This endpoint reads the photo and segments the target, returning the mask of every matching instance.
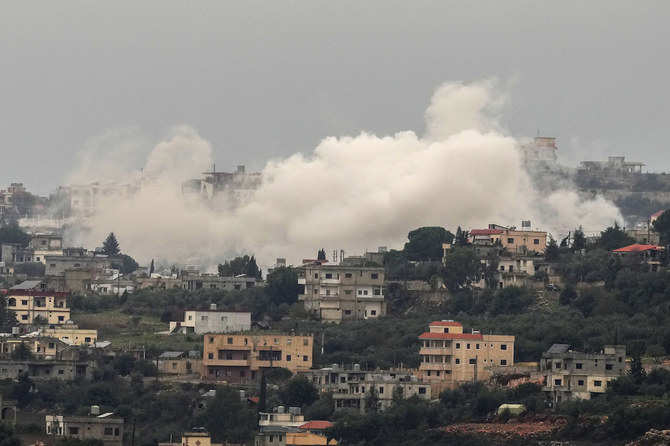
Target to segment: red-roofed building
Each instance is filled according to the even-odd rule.
[[[526,253],[530,252],[543,253],[546,247],[547,235],[546,231],[531,230],[530,225],[530,221],[522,222],[522,228],[518,231],[516,227],[506,227],[494,224],[490,224],[487,229],[474,229],[469,232],[469,242],[474,245],[479,246],[492,246],[497,244],[511,253]]]
[[[620,258],[622,262],[631,263],[644,263],[651,266],[650,267],[652,271],[657,271],[661,263],[661,261],[665,252],[665,248],[657,245],[639,244],[635,244],[617,249],[612,251],[613,255]]]
[[[423,379],[433,384],[433,394],[444,388],[457,386],[463,382],[488,379],[495,368],[514,365],[514,347],[515,337],[504,335],[483,335],[478,331],[464,334],[462,324],[454,321],[435,321],[429,324],[429,331],[420,335],[421,345],[420,353],[421,357],[421,363],[419,368],[423,375]]]
[[[318,420],[312,420],[298,427],[299,430],[311,432],[316,434],[320,434],[328,428],[333,427],[333,423],[328,421]]]

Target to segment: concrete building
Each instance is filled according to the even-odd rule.
[[[157,362],[158,373],[163,376],[186,376],[195,374],[199,374],[202,368],[202,359],[200,353],[196,351],[183,352],[181,351],[167,351],[159,355]]]
[[[331,367],[314,370],[304,374],[321,392],[331,392],[333,397],[335,411],[350,409],[365,413],[365,400],[373,387],[378,395],[381,410],[385,410],[392,405],[394,392],[400,394],[404,399],[416,396],[423,399],[430,400],[432,395],[431,384],[421,381],[414,375],[406,371],[384,370],[365,371],[357,363],[350,369],[343,368],[334,363]]]
[[[59,255],[63,255],[62,237],[61,235],[51,234],[33,234],[28,247],[33,250],[33,261],[46,264],[46,256]]]
[[[241,290],[255,287],[260,285],[263,282],[253,277],[244,276],[230,277],[223,277],[216,275],[201,275],[187,274],[181,278],[181,285],[183,290],[193,291],[201,289],[234,290]]]
[[[593,354],[571,351],[569,344],[555,344],[543,354],[540,363],[540,373],[544,378],[545,384],[542,389],[556,403],[576,398],[588,400],[598,395],[605,393],[608,382],[626,374],[626,347],[621,345],[606,345],[602,352]]]
[[[530,221],[523,221],[521,231],[514,227],[506,227],[490,223],[488,229],[474,229],[469,232],[469,242],[476,246],[492,246],[496,245],[510,253],[522,254],[531,253],[542,254],[546,248],[547,240],[547,231],[530,230]]]
[[[210,310],[185,310],[180,321],[170,321],[169,332],[172,334],[177,333],[184,334],[193,333],[197,334],[214,333],[226,333],[243,331],[247,331],[251,329],[251,313],[247,312],[238,312],[218,311],[215,303]]]
[[[212,443],[210,434],[203,428],[194,428],[194,430],[189,432],[185,432],[182,437],[180,442],[173,443],[167,442],[159,442],[157,446],[225,446],[220,443]]]
[[[386,303],[384,297],[384,277],[385,271],[383,267],[362,267],[338,265],[325,265],[319,262],[312,262],[297,268],[299,280],[302,290],[298,297],[303,303],[306,310],[316,315],[321,321],[338,323],[344,320],[358,320],[374,318],[386,315]]]
[[[0,338],[0,350],[2,358],[9,359],[19,346],[23,345],[28,348],[34,357],[39,359],[52,358],[61,359],[60,354],[69,347],[68,344],[53,338],[39,336],[39,337],[28,336],[30,337],[6,337]]]
[[[557,155],[556,153],[558,149],[555,142],[556,138],[552,137],[538,137],[540,136],[534,138],[533,143],[522,145],[520,148],[524,165],[526,168],[535,169],[549,169],[557,167]]]
[[[621,259],[622,263],[627,264],[644,264],[649,265],[651,271],[658,271],[662,264],[663,257],[665,254],[665,248],[661,246],[651,245],[635,244],[613,250],[612,255]]]
[[[111,264],[110,260],[105,256],[89,253],[85,248],[65,248],[62,255],[45,255],[46,270],[45,271],[47,276],[62,276],[66,270],[76,270],[99,271],[110,268]]]
[[[252,332],[247,334],[208,334],[204,336],[204,340],[202,374],[203,378],[236,383],[243,383],[260,380],[260,371],[276,367],[286,368],[294,373],[307,371],[312,367],[313,353],[313,335],[288,335]]]
[[[63,325],[44,327],[39,330],[40,335],[57,339],[68,345],[82,346],[83,345],[95,344],[98,339],[98,333],[96,329],[81,329],[73,324],[67,323]]]
[[[454,387],[464,382],[488,379],[492,374],[492,367],[509,366],[514,366],[514,347],[515,337],[507,335],[483,335],[478,331],[463,333],[463,324],[453,321],[432,321],[429,326],[429,331],[419,336],[421,343],[420,353],[421,359],[420,369],[424,381],[434,384],[433,393],[437,390],[449,387]]]
[[[15,360],[16,359],[7,360],[0,360],[0,379],[15,379],[22,373],[27,372],[30,377],[33,381],[40,380],[44,381],[54,379],[64,380],[68,381],[77,378],[92,379],[93,373],[96,367],[95,361],[79,361],[72,359],[45,359]]]
[[[630,173],[641,173],[644,163],[640,162],[634,162],[626,161],[624,156],[609,156],[607,161],[582,161],[580,164],[580,170],[587,171],[604,171],[610,173],[621,173],[625,172]]]
[[[71,293],[67,292],[59,292],[47,289],[42,281],[26,281],[5,291],[5,296],[7,300],[7,308],[14,311],[17,319],[20,324],[33,324],[38,317],[47,323],[52,325],[63,324],[70,320],[70,310],[67,306],[67,299]]]
[[[101,440],[105,446],[122,446],[123,442],[123,432],[124,422],[123,418],[114,418],[112,413],[106,413],[101,415],[85,416],[46,415],[45,418],[47,435],[58,437],[71,437],[83,440],[91,440],[89,439]]]
[[[259,413],[259,426],[261,430],[263,430],[268,427],[293,427],[297,428],[305,423],[304,415],[301,412],[301,407],[290,407],[286,411],[284,406],[278,406],[273,413]]]

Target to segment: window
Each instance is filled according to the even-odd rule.
[[[426,389],[425,387],[421,387],[418,389],[418,393],[424,395],[426,394]]]
[[[306,355],[303,356],[303,361],[306,362],[308,362],[308,356]]]
[[[72,265],[76,268],[78,268],[82,265],[79,263],[75,263]]]
[[[345,295],[350,295],[352,294],[352,290],[345,290]]]
[[[539,245],[539,239],[534,239],[533,241],[534,245]]]
[[[28,315],[22,315],[21,318],[23,320],[28,320]]]
[[[291,358],[291,354],[287,354],[286,357],[286,361],[289,362],[290,362],[292,357]]]
[[[58,373],[59,375],[63,375],[64,374],[64,370],[60,369],[59,368]]]
[[[204,315],[202,316],[201,317],[201,321],[206,321],[208,318],[208,316]]]
[[[508,238],[507,241],[508,244],[513,244],[514,242],[514,238]]]
[[[470,358],[469,360],[469,364],[474,365],[472,364],[476,364],[476,359],[474,358]]]
[[[576,369],[581,369],[583,368],[583,364],[581,363],[576,363],[575,366]]]
[[[77,427],[70,427],[69,430],[69,434],[72,435],[78,435],[79,431],[79,428]]]
[[[460,359],[456,358],[455,360],[455,364],[460,364]]]
[[[114,434],[115,436],[119,436],[120,434],[120,429],[118,428],[114,428]]]
[[[53,349],[55,347],[55,343],[48,343],[48,347],[49,349]],[[90,342],[90,338],[88,338],[89,340]]]
[[[558,370],[559,369],[561,368],[561,362],[557,362],[554,364],[554,368]]]
[[[583,386],[584,384],[584,380],[581,379],[577,381],[577,385],[579,386]]]
[[[611,364],[606,364],[606,370],[611,370],[613,369],[613,365]]]
[[[86,343],[90,343],[91,342],[91,338],[89,337],[85,337],[85,339],[84,339]],[[54,348],[51,345],[50,343],[50,348]]]
[[[500,271],[505,271],[505,266],[503,265],[500,266]]]
[[[471,345],[472,344],[468,343],[466,345],[466,349],[470,349]]]
[[[477,343],[475,348],[478,350],[480,349],[480,344]]]
[[[379,394],[383,394],[384,392],[384,388],[385,387],[381,386],[379,388]]]
[[[502,366],[506,366],[507,364],[507,360],[503,359],[500,361],[500,365]]]
[[[308,346],[309,344],[309,339],[305,338],[304,340],[303,338],[303,346]]]
[[[209,337],[209,343],[214,343],[214,339],[213,337]]]
[[[228,337],[227,340],[227,344],[233,344],[233,339],[232,337]]]
[[[602,381],[600,380],[594,380],[594,386],[597,387],[601,387],[602,385]]]
[[[208,359],[214,359],[214,357],[213,353],[208,353]]]
[[[460,349],[460,345],[462,345],[460,343],[456,343],[455,347],[457,348],[455,349]]]
[[[21,300],[21,305],[28,305],[28,300]]]
[[[371,273],[371,278],[374,279],[378,279],[378,273]]]
[[[345,310],[345,315],[349,315],[351,314],[351,310]]]
[[[64,320],[64,316],[58,316],[58,320],[59,322],[63,322]]]
[[[104,435],[113,435],[113,428],[109,427],[105,427],[104,430]]]
[[[319,278],[318,277],[318,273],[315,273],[314,276],[315,279]]]
[[[332,273],[326,273],[325,276],[326,279],[332,279]]]
[[[352,273],[345,273],[345,278],[352,278]]]
[[[376,315],[376,310],[371,310],[371,315],[374,315],[372,316]]]
[[[55,268],[56,266],[56,264],[55,263],[51,263],[50,266],[51,268]]]
[[[555,379],[554,381],[554,385],[559,386],[563,385],[562,384],[562,380],[560,379]]]
[[[226,360],[232,360],[233,358],[233,357],[232,353],[226,353]]]
[[[507,345],[505,344],[501,344],[501,347],[500,345],[501,350],[506,351],[507,349]]]

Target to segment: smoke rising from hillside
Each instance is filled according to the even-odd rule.
[[[365,132],[355,137],[327,137],[309,154],[296,154],[288,158],[269,161],[263,171],[263,184],[250,198],[233,210],[214,210],[203,202],[181,198],[181,182],[190,178],[199,178],[212,163],[212,148],[193,128],[179,126],[151,150],[144,164],[144,186],[134,197],[105,203],[88,223],[90,230],[80,235],[82,244],[91,247],[99,245],[109,232],[115,231],[123,251],[144,262],[154,258],[169,262],[211,265],[239,254],[255,254],[261,265],[270,266],[278,256],[296,265],[303,257],[314,257],[318,249],[345,249],[348,254],[360,254],[381,245],[401,249],[409,231],[422,226],[442,226],[454,231],[459,224],[465,229],[483,227],[490,223],[518,225],[522,219],[531,220],[534,227],[548,230],[556,235],[581,225],[590,229],[601,229],[622,218],[614,204],[601,199],[584,201],[572,190],[560,188],[544,194],[535,189],[521,164],[517,140],[504,133],[497,118],[505,99],[494,80],[470,84],[447,83],[436,91],[426,112],[427,134],[422,137],[411,131],[402,131],[390,136],[379,136]],[[108,161],[103,158],[94,171],[104,173]],[[126,176],[129,181],[137,177],[134,173]],[[73,179],[82,176],[76,171]]]

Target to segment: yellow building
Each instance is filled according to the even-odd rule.
[[[70,318],[70,310],[67,306],[67,299],[71,293],[67,292],[59,292],[46,289],[41,281],[27,281],[8,289],[5,293],[8,309],[14,311],[17,319],[20,324],[33,324],[38,317],[48,324],[65,324]]]
[[[14,351],[22,344],[26,346],[36,358],[42,358],[50,356],[56,358],[57,358],[60,353],[68,347],[65,343],[53,338],[41,337],[26,337],[16,338],[13,337],[9,338],[0,338],[0,351],[4,357],[11,356]]]
[[[429,326],[429,331],[419,336],[421,343],[420,353],[421,357],[421,363],[419,369],[422,373],[424,381],[434,384],[434,392],[442,388],[452,387],[468,381],[485,380],[491,376],[493,367],[500,370],[500,366],[514,366],[514,347],[515,337],[504,335],[483,335],[478,331],[463,333],[463,324],[453,321],[432,321]]]
[[[193,431],[184,433],[182,437],[181,442],[177,443],[163,442],[159,442],[157,446],[224,446],[220,443],[212,443],[210,435],[203,428],[199,428],[203,430]]]
[[[515,227],[506,227],[490,223],[488,229],[474,229],[469,232],[469,242],[476,246],[487,246],[498,245],[504,249],[511,253],[519,253],[524,254],[528,252],[543,253],[546,247],[547,239],[547,232],[530,230],[529,222],[522,222],[526,225],[519,230]]]
[[[229,382],[239,382],[243,383],[260,379],[259,371],[279,367],[288,369],[295,373],[309,370],[312,366],[313,354],[313,335],[284,335],[268,333],[252,333],[248,334],[205,334],[204,341],[202,368],[202,377]]]
[[[93,329],[81,329],[74,325],[70,324],[64,324],[66,325],[52,328],[44,328],[39,331],[44,336],[52,337],[60,340],[69,345],[78,345],[93,344],[97,342],[98,336],[97,330]]]

